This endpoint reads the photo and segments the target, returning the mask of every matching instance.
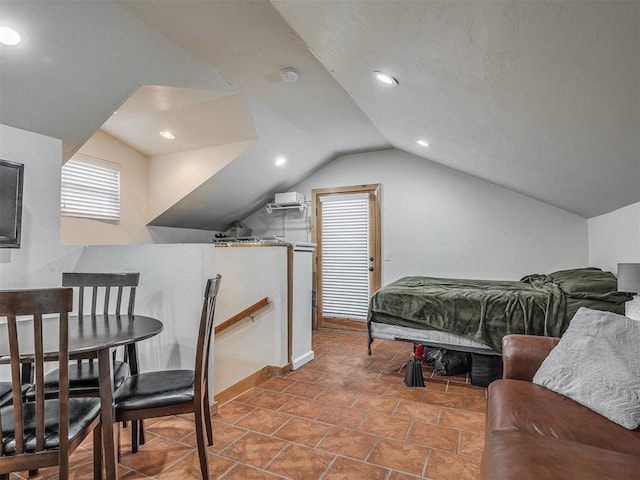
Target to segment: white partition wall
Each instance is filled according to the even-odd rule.
[[[206,281],[217,273],[214,267],[214,247],[210,244],[164,244],[160,245],[137,245],[93,246],[85,247],[74,270],[80,272],[140,272],[140,280],[136,295],[135,313],[155,317],[164,323],[163,332],[157,336],[138,343],[138,351],[141,371],[181,368],[194,369],[196,343]],[[215,348],[212,346],[210,369],[212,372]],[[216,379],[212,374],[210,389],[212,394]],[[225,282],[223,277],[219,299],[223,303],[222,294]]]
[[[287,244],[275,246],[253,247],[216,247],[216,270],[223,276],[216,316],[216,324],[219,324],[265,297],[269,298],[271,304],[255,314],[253,321],[248,317],[215,337],[215,359],[214,364],[215,392],[219,393],[268,365],[275,366],[283,366],[288,363],[287,314]]]

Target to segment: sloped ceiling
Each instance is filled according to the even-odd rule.
[[[267,0],[141,1],[0,1],[0,22],[21,29],[24,42],[16,48],[0,47],[0,122],[62,139],[65,159],[81,146],[141,84],[190,88],[222,93],[245,92],[258,139],[236,159],[154,221],[157,225],[220,229],[270,200],[273,192],[289,188],[339,154],[395,147],[474,175],[586,217],[596,216],[640,200],[640,2],[579,2],[323,1],[308,2]],[[386,70],[400,81],[396,88],[385,88],[373,81],[371,70]],[[298,82],[282,84],[278,71],[291,65],[301,71]],[[274,169],[273,157],[286,154],[290,160],[286,169]],[[433,143],[430,149],[419,148],[414,141],[422,137]]]

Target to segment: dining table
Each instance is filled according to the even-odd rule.
[[[137,356],[134,349],[136,343],[159,334],[164,329],[161,320],[147,316],[123,314],[101,314],[85,315],[68,315],[68,342],[70,359],[97,358],[98,364],[103,448],[105,473],[108,479],[117,479],[117,441],[115,436],[119,430],[114,429],[115,420],[114,391],[111,350],[116,347],[124,346],[128,349],[131,374],[138,374]],[[45,359],[53,359],[57,355],[59,335],[59,319],[55,318],[43,318],[43,334]],[[33,320],[18,321],[19,350],[21,359],[28,364],[30,355],[34,354],[33,337]],[[10,356],[9,346],[3,341],[0,345],[0,363],[8,363]],[[7,324],[0,324],[0,338],[6,338]]]

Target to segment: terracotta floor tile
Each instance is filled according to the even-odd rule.
[[[485,415],[480,413],[449,409],[443,409],[440,416],[439,425],[475,432],[484,432],[485,426]]]
[[[331,405],[326,407],[316,419],[318,421],[349,428],[355,428],[360,424],[367,414],[365,410]]]
[[[393,413],[398,404],[398,400],[393,398],[378,396],[379,395],[364,394],[355,402],[354,407],[389,415]]]
[[[404,439],[410,424],[409,420],[389,416],[385,416],[374,413],[369,413],[358,429],[361,431],[400,440]]]
[[[463,408],[464,402],[464,397],[459,395],[446,393],[437,391],[431,391],[427,390],[424,398],[423,402],[441,406],[450,408],[459,409]]]
[[[486,389],[469,385],[459,385],[452,383],[450,383],[447,389],[447,393],[453,393],[468,397],[480,398],[485,399],[486,397]]]
[[[160,422],[154,424],[150,427],[146,428],[146,432],[151,432],[155,434],[175,440],[180,440],[195,431],[195,425],[193,421],[177,416],[173,416],[165,419]],[[129,437],[131,436],[127,435],[125,436]]]
[[[175,463],[174,465],[157,476],[155,480],[173,480],[177,479],[184,480],[201,480],[202,478],[198,454],[195,450],[193,453]],[[214,455],[208,454],[209,478],[218,478],[233,467],[236,463]]]
[[[419,476],[419,477],[398,472],[394,471],[393,471],[389,477],[388,480],[413,480],[420,479],[423,477]]]
[[[270,473],[252,468],[242,465],[238,465],[221,478],[225,480],[270,480],[281,479],[282,477],[270,474]]]
[[[247,403],[254,406],[268,409],[273,410],[277,410],[293,398],[293,396],[286,394],[278,392],[268,391],[261,391],[255,396],[247,401]]]
[[[312,449],[296,445],[290,445],[287,449],[278,456],[267,468],[268,471],[281,475],[294,480],[314,480],[320,478],[332,461],[335,456]]]
[[[480,472],[480,465],[479,460],[434,450],[430,453],[426,470],[426,476],[431,479],[436,480],[448,480],[452,479],[461,480],[478,480]]]
[[[372,463],[415,475],[421,475],[428,451],[428,449],[423,447],[408,444],[394,440],[380,439],[369,457],[367,461]],[[452,476],[450,479],[457,478]]]
[[[264,409],[258,408],[234,424],[243,428],[244,428],[266,434],[272,434],[291,418],[290,416],[282,413]]]
[[[446,391],[449,382],[445,380],[437,378],[425,378],[424,380],[426,389],[432,391],[440,391],[442,392]]]
[[[422,387],[408,387],[403,384],[389,384],[384,392],[384,396],[400,399],[403,399],[416,401],[420,401],[424,398],[426,393],[426,389]]]
[[[234,423],[246,415],[253,411],[255,407],[234,401],[232,401],[223,405],[218,408],[218,413],[212,418],[217,421],[221,421],[229,423]]]
[[[276,454],[282,450],[287,444],[287,442],[260,434],[252,432],[250,432],[230,446],[220,452],[220,456],[230,459],[243,462],[243,463],[262,468],[270,462]]]
[[[309,364],[306,364],[303,368],[293,371],[285,378],[293,380],[310,383],[316,383],[322,376],[323,378],[324,373],[319,371],[308,368]]]
[[[434,405],[406,400],[400,400],[398,406],[392,416],[411,419],[426,423],[436,424],[440,413],[441,407]]]
[[[308,383],[302,382],[294,382],[283,392],[305,398],[314,399],[324,391],[323,387],[316,385]]]
[[[276,376],[270,378],[259,384],[260,388],[269,390],[278,391],[282,391],[294,383],[296,382],[289,378]]]
[[[328,472],[323,476],[323,480],[385,480],[388,473],[387,469],[345,458],[338,457],[331,466]]]
[[[314,421],[300,418],[293,418],[280,428],[274,435],[279,438],[313,447],[318,444],[323,437],[327,434],[331,427]]]
[[[327,390],[318,397],[317,400],[325,404],[347,406],[351,406],[362,394],[358,392],[351,390],[340,388],[332,388]]]
[[[156,437],[141,447],[138,452],[134,454],[128,453],[122,455],[121,462],[124,466],[132,469],[149,476],[155,476],[160,474],[166,469],[171,467],[176,461],[190,453],[192,450],[189,446],[160,437]]]
[[[483,398],[467,397],[466,396],[464,404],[464,409],[466,410],[473,411],[481,413],[486,413],[487,405],[487,399]]]
[[[318,448],[341,455],[362,460],[366,458],[375,443],[376,437],[373,435],[362,433],[354,430],[338,427],[333,427],[330,432],[326,435],[317,448]]]
[[[367,393],[380,395],[384,393],[388,384],[371,381],[362,381],[358,380],[351,383],[350,388],[356,390]]]
[[[458,453],[462,455],[466,455],[479,458],[481,457],[484,446],[485,440],[483,433],[476,433],[461,431],[460,438],[460,442],[458,450]]]
[[[280,408],[280,412],[312,419],[314,419],[319,415],[325,406],[317,400],[310,400],[296,397]]]
[[[455,453],[457,453],[460,430],[442,427],[430,424],[426,424],[418,422],[414,422],[410,429],[407,441],[427,447],[440,449]]]

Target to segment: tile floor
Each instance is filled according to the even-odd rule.
[[[316,359],[298,370],[272,378],[218,408],[218,414],[213,417],[214,445],[209,447],[210,479],[255,480],[261,479],[332,480],[407,480],[421,478],[436,480],[471,480],[479,477],[479,461],[484,441],[486,389],[471,386],[466,377],[436,377],[428,367],[424,367],[426,388],[408,388],[404,386],[405,363],[411,351],[411,344],[388,341],[374,341],[372,357],[366,356],[366,334],[322,330],[314,332],[313,343]],[[181,479],[200,478],[195,445],[193,421],[188,417],[179,416],[147,421],[147,444],[134,456],[124,444],[120,471],[122,479]],[[85,445],[74,453],[72,479],[92,478],[90,445]],[[43,469],[37,479],[55,478],[55,469]]]

